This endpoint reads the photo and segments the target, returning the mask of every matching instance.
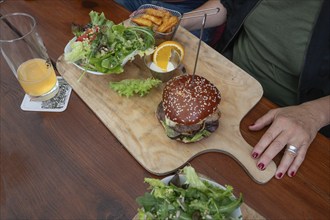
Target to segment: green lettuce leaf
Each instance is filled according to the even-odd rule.
[[[183,168],[183,173],[185,174],[186,178],[186,184],[189,184],[190,186],[200,190],[203,191],[207,190],[207,187],[203,182],[198,176],[193,167],[189,166],[187,166]]]
[[[192,136],[186,136],[182,135],[170,127],[166,122],[166,120],[162,121],[161,122],[165,130],[166,135],[170,138],[177,139],[181,139],[182,142],[187,143],[191,143],[196,142],[202,139],[211,135],[211,132],[208,131],[204,129],[199,131],[195,134]]]
[[[117,82],[110,82],[109,84],[110,88],[117,92],[120,96],[123,96],[130,97],[136,94],[140,96],[144,96],[147,95],[152,88],[158,86],[162,81],[152,78],[149,78],[145,79],[127,79]]]
[[[100,14],[95,11],[91,11],[89,14],[91,22],[92,25],[96,26],[100,26],[106,23],[107,20],[103,12],[101,13]]]
[[[88,55],[90,50],[90,46],[88,43],[84,42],[76,41],[78,42],[72,42],[71,44],[71,48],[72,48],[71,52],[67,53],[64,54],[65,60],[69,61],[74,62],[81,60],[82,60]]]

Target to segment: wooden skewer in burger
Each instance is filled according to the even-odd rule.
[[[162,100],[158,106],[156,113],[158,119],[164,127],[168,137],[181,141],[185,143],[190,143],[198,141],[212,134],[219,127],[219,120],[221,115],[218,106],[221,100],[221,95],[218,89],[209,81],[203,77],[195,74],[201,41],[206,18],[206,13],[204,16],[197,53],[194,70],[192,75],[184,75],[173,78],[166,84],[163,91]]]

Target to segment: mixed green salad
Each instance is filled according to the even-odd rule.
[[[227,186],[223,189],[213,185],[210,182],[200,179],[192,166],[185,166],[179,173],[185,177],[186,181],[182,184],[180,181],[179,175],[175,175],[170,182],[166,184],[160,180],[151,178],[145,178],[145,182],[150,185],[151,193],[148,192],[143,196],[137,198],[137,203],[142,207],[138,209],[138,219],[142,220],[161,219],[169,219],[186,220],[190,219],[194,220],[203,219],[214,219],[218,220],[225,219],[235,219],[231,214],[240,206],[243,201],[242,195],[238,198],[233,197],[233,189],[231,186]],[[242,215],[236,218],[241,219]]]
[[[134,59],[134,56],[138,54],[141,56],[153,53],[155,41],[153,31],[149,28],[136,26],[126,27],[122,24],[116,24],[105,17],[104,13],[98,13],[94,11],[89,12],[91,22],[85,26],[75,25],[73,24],[72,30],[75,37],[70,43],[70,50],[65,53],[65,61],[74,62],[85,69],[106,74],[113,73],[119,73],[123,72],[123,67],[127,61]]]

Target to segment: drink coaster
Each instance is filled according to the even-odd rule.
[[[71,87],[62,77],[58,76],[57,79],[58,79],[59,87],[59,92],[52,98],[48,100],[44,101],[32,101],[29,96],[25,94],[24,98],[21,105],[21,109],[25,111],[29,111],[50,112],[63,112],[67,107],[70,96],[72,89]]]

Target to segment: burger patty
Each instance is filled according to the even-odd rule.
[[[204,129],[210,132],[213,132],[218,128],[219,124],[219,119],[221,115],[219,109],[217,109],[214,113],[204,119],[203,122],[191,125],[189,125],[175,124],[174,126],[170,126],[177,134],[170,138],[176,138],[176,136],[183,135],[189,135],[193,136],[194,135],[201,130]],[[165,114],[162,101],[160,102],[157,108],[157,114],[156,114],[159,121],[165,121]]]

